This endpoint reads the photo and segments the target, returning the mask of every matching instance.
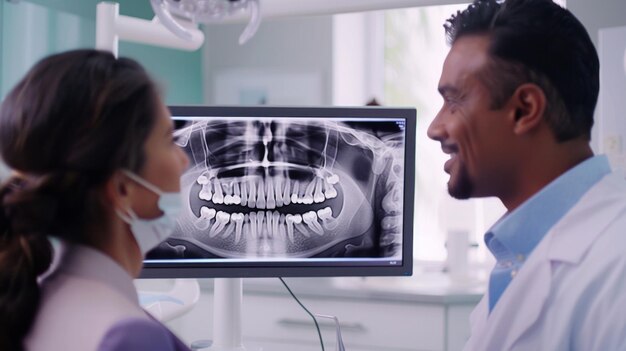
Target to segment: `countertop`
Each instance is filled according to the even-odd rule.
[[[485,291],[485,282],[477,279],[468,279],[463,282],[452,282],[445,273],[430,273],[426,274],[420,274],[410,277],[370,277],[364,278],[356,277],[316,278],[283,278],[297,297],[340,299],[397,302],[407,302],[433,304],[474,304],[478,303]],[[243,293],[275,295],[289,294],[278,278],[248,278],[243,280]],[[214,279],[204,279],[199,281],[201,289],[208,292],[213,290]]]

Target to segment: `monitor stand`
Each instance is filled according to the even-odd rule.
[[[214,278],[213,325],[213,333],[212,344],[207,350],[212,351],[261,351],[257,348],[250,349],[243,346],[242,337],[242,299],[243,295],[242,278]]]

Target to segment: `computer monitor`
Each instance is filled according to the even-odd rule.
[[[175,123],[175,140],[189,156],[190,165],[182,177],[181,188],[185,202],[175,233],[146,257],[142,274],[146,278],[177,278],[363,276],[407,276],[412,274],[413,204],[415,160],[415,110],[403,108],[357,107],[235,107],[171,106],[170,111]]]

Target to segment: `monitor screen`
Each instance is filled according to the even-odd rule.
[[[223,107],[169,107],[175,123],[175,139],[189,157],[191,163],[180,181],[185,206],[173,235],[146,256],[142,277],[235,277],[411,275],[412,269],[413,204],[415,156],[415,109],[368,107],[353,108]]]

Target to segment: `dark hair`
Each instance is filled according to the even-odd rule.
[[[135,61],[123,58],[117,59],[110,53],[93,50],[77,50],[50,56],[38,62],[10,92],[0,107],[0,152],[6,164],[16,172],[0,189],[0,350],[20,350],[37,311],[39,300],[37,277],[47,270],[50,265],[52,254],[47,235],[53,235],[72,242],[94,245],[107,239],[95,234],[107,228],[106,217],[113,211],[102,196],[103,186],[116,170],[123,168],[138,171],[144,163],[144,144],[155,122],[160,102],[157,88],[144,69]]]
[[[545,117],[558,141],[564,141],[583,136],[589,141],[593,120],[593,115],[599,93],[599,59],[595,48],[584,26],[576,19],[572,13],[556,4],[551,0],[507,0],[501,3],[494,0],[476,0],[468,8],[452,16],[444,26],[448,40],[452,44],[461,37],[468,35],[487,35],[490,39],[489,53],[491,62],[480,77],[490,90],[493,98],[492,107],[499,108],[505,103],[519,85],[529,82],[534,83],[543,89],[548,102]]]

